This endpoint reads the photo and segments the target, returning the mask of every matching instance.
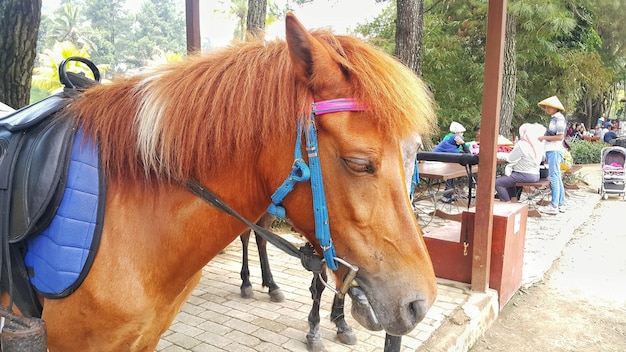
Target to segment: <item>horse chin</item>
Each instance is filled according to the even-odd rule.
[[[361,325],[367,329],[373,331],[379,331],[383,329],[370,304],[363,290],[359,286],[349,288],[348,293],[352,300],[351,312],[354,319]]]

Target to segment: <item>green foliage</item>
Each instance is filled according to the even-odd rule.
[[[603,148],[608,146],[608,144],[600,142],[580,141],[569,142],[571,148],[571,152],[574,164],[584,164],[599,163],[601,160],[601,151]]]
[[[625,6],[621,0],[575,0],[566,2],[555,0],[508,0],[508,15],[516,19],[515,33],[516,83],[512,130],[527,122],[548,123],[549,117],[536,106],[538,102],[551,95],[558,95],[571,116],[589,125],[600,115],[591,108],[602,105],[611,106],[610,101],[615,95],[614,90],[624,86],[626,74],[626,37],[619,35]],[[435,140],[444,136],[451,121],[458,121],[468,129],[480,123],[481,113],[488,0],[443,1],[426,0],[424,6],[423,60],[422,67],[423,77],[433,92],[438,108],[440,134]],[[359,25],[354,32],[391,54],[395,45],[395,1],[389,1],[389,8],[370,23]],[[617,55],[609,55],[609,45]]]
[[[43,18],[40,35],[40,52],[51,49],[55,41],[70,41],[79,49],[86,49],[91,55],[91,60],[98,64],[108,65],[119,73],[149,65],[152,61],[159,61],[167,52],[182,53],[186,51],[185,23],[182,2],[175,0],[142,0],[140,10],[133,14],[125,5],[132,0],[73,0],[60,7],[51,16]]]
[[[95,49],[95,46],[89,38],[91,29],[90,25],[80,13],[80,7],[72,5],[72,3],[66,3],[61,8],[56,11],[56,16],[48,19],[50,22],[50,34],[47,41],[48,44],[56,42],[62,42],[69,41],[79,48],[87,47]]]
[[[185,34],[185,27],[182,14],[177,12],[174,3],[170,0],[148,0],[143,3],[140,11],[136,17],[136,22],[134,32],[134,41],[139,45],[131,45],[132,52],[142,60],[142,65],[145,65],[150,60],[160,56],[166,51],[179,52],[184,52],[186,43]]]
[[[572,112],[576,93],[579,87],[578,80],[566,75],[571,72],[568,68],[571,64],[567,60],[569,56],[563,40],[576,28],[576,21],[571,13],[567,11],[564,3],[556,1],[534,0],[512,1],[508,8],[510,15],[515,17],[517,26],[515,39],[516,43],[517,81],[516,88],[517,92],[514,116],[516,120],[512,124],[517,126],[526,121],[533,121],[548,122],[548,116],[535,105],[540,101],[551,95],[558,95],[568,111]]]
[[[591,124],[601,114],[612,117],[624,115],[624,104],[617,101],[623,97],[626,83],[626,38],[623,34],[623,15],[626,11],[626,2],[622,0],[509,0],[507,11],[516,24],[514,33],[515,47],[516,87],[512,131],[525,122],[548,123],[549,117],[537,107],[537,102],[551,95],[558,95],[566,107],[569,118]],[[185,53],[184,17],[181,0],[142,0],[139,13],[129,12],[125,6],[130,0],[64,0],[52,16],[42,19],[39,44],[40,51],[52,48],[55,34],[66,33],[79,49],[87,48],[94,63],[111,65],[109,72],[124,72],[162,60],[166,53]],[[446,133],[451,122],[458,121],[469,130],[481,121],[488,0],[425,0],[422,48],[422,70],[424,79],[433,92],[438,109],[440,135],[432,137],[435,143]],[[392,54],[395,48],[396,0],[375,0],[388,4],[387,8],[371,22],[358,24],[353,33]],[[248,0],[218,0],[223,6],[223,11],[239,19],[240,25],[237,30],[243,33]],[[289,8],[314,1],[337,1],[333,0],[288,0],[282,9],[268,0],[269,17],[283,15]]]
[[[451,122],[456,121],[464,125],[467,130],[480,123],[483,77],[484,47],[486,17],[486,1],[474,0],[467,2],[455,2],[454,7],[447,3],[426,1],[422,44],[423,54],[423,78],[433,92],[438,108],[440,134],[432,137],[435,145],[447,132]],[[389,6],[370,23],[357,25],[355,33],[365,38],[370,43],[377,46],[387,53],[393,54],[395,47],[395,33],[396,1],[390,1]]]
[[[126,47],[125,43],[130,43],[133,41],[125,38],[132,32],[131,27],[134,20],[133,16],[126,13],[123,7],[127,0],[84,0],[83,4],[85,17],[91,22],[91,40],[96,45],[96,49],[92,53],[92,60],[97,63],[102,64],[108,64],[115,68],[122,60]]]
[[[476,125],[480,125],[484,67],[484,53],[487,1],[473,0],[472,1],[456,2],[454,7],[437,1],[430,5],[427,0],[425,7],[428,11],[424,19],[425,24],[423,40],[423,63],[422,68],[424,79],[431,88],[438,106],[439,123],[440,129],[439,140],[445,135],[451,122],[456,121],[462,124],[469,131]]]
[[[395,52],[395,30],[396,6],[395,1],[381,13],[381,14],[374,18],[372,22],[357,25],[354,30],[353,34],[361,37],[371,44],[379,48],[383,51],[391,55]]]
[[[31,87],[30,96],[30,100],[29,104],[32,104],[45,98],[50,95],[47,91],[36,87]]]

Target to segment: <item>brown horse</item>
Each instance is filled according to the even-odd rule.
[[[428,135],[435,124],[434,110],[424,84],[401,63],[354,38],[324,31],[308,32],[291,13],[286,17],[286,41],[241,43],[134,77],[91,88],[77,98],[60,118],[71,118],[88,136],[98,143],[108,188],[100,246],[88,275],[74,293],[63,299],[42,299],[43,319],[47,324],[49,351],[152,351],[200,279],[202,267],[243,232],[246,225],[203,201],[185,187],[192,179],[215,192],[224,202],[250,221],[257,221],[267,209],[271,195],[291,170],[298,123],[306,122],[312,111],[311,102],[339,98],[352,98],[367,105],[366,111],[341,111],[317,117],[316,125],[330,229],[337,257],[360,268],[354,281],[366,296],[379,323],[391,335],[407,334],[421,321],[436,297],[436,282],[432,265],[410,205],[403,169],[402,142],[414,134]],[[289,222],[321,252],[316,236],[311,184],[299,182],[283,202]],[[348,272],[344,265],[339,266],[339,275]]]

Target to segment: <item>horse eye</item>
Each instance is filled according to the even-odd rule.
[[[344,161],[349,168],[354,171],[359,173],[363,173],[364,172],[369,174],[373,174],[375,171],[373,166],[368,160],[356,159],[344,159]]]

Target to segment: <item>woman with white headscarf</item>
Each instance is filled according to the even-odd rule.
[[[505,169],[505,175],[497,178],[495,182],[495,189],[501,202],[509,202],[515,193],[515,183],[530,183],[537,182],[540,178],[540,164],[544,157],[544,150],[543,143],[538,140],[539,137],[545,134],[546,128],[539,124],[531,124],[527,123],[520,126],[519,131],[519,140],[507,158],[507,165]]]

